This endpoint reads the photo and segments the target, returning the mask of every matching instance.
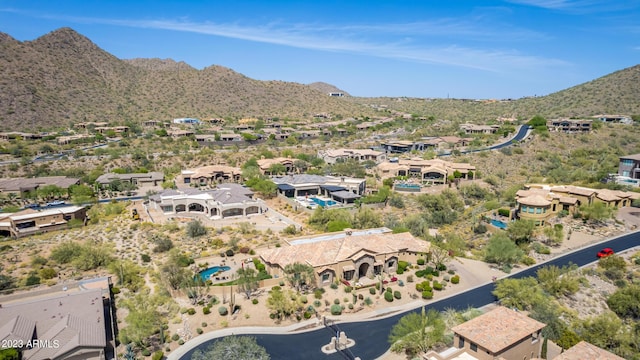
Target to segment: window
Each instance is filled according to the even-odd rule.
[[[477,352],[477,344],[474,343],[470,343],[470,349],[475,352]]]
[[[534,213],[534,209],[536,208],[530,207],[528,209],[528,213],[532,214]]]
[[[552,211],[555,212],[556,210],[556,205],[558,204],[553,204],[553,206]]]
[[[542,212],[542,208],[537,208],[535,209],[536,213],[537,214],[541,214]]]
[[[522,212],[526,213],[527,211],[527,206],[522,205],[521,208],[521,212]]]
[[[322,280],[323,284],[325,282],[329,282],[330,275],[327,273],[326,273],[322,275]]]
[[[460,337],[459,339],[458,348],[464,348],[464,344],[465,344],[464,338]]]
[[[634,160],[626,159],[624,159],[621,161],[622,165],[629,166],[633,166],[634,164]]]

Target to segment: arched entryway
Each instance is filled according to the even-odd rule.
[[[205,212],[204,206],[200,204],[196,203],[193,203],[189,204],[188,208],[190,212]]]
[[[259,211],[259,207],[255,206],[249,206],[251,207],[247,207],[246,211],[246,215],[253,214],[257,214]]]
[[[186,210],[186,206],[182,204],[179,204],[175,206],[175,211],[176,213],[181,212],[187,211]]]
[[[370,267],[369,263],[365,262],[359,266],[358,275],[359,278],[366,277],[368,274]]]

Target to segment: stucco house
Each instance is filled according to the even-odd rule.
[[[542,346],[542,330],[546,325],[523,314],[505,307],[499,307],[493,310],[457,326],[452,329],[454,333],[454,346],[473,356],[479,360],[493,360],[498,358],[511,359],[534,359],[540,357]]]
[[[465,163],[456,163],[439,159],[426,160],[419,158],[413,158],[409,159],[400,159],[396,162],[384,162],[376,166],[374,170],[381,179],[396,177],[401,177],[416,178],[423,183],[427,183],[444,184],[448,182],[448,177],[452,176],[458,172],[463,179],[471,179],[475,170],[475,166]]]
[[[307,197],[317,195],[321,195],[341,203],[352,203],[363,195],[366,189],[366,179],[356,178],[302,174],[297,174],[271,178],[277,186],[277,190],[280,195],[290,198]]]
[[[125,183],[130,183],[137,186],[157,186],[161,184],[164,180],[164,174],[161,172],[150,172],[148,173],[129,173],[125,174],[111,173],[107,173],[100,176],[96,179],[96,183],[100,188],[104,188],[108,187],[114,181],[119,181]]]
[[[310,265],[314,268],[318,286],[324,286],[329,285],[336,280],[345,280],[356,284],[360,279],[371,278],[380,273],[391,274],[396,272],[398,265],[398,261],[402,260],[414,263],[419,258],[429,251],[430,242],[415,238],[409,232],[394,234],[387,228],[378,228],[365,230],[346,230],[341,232],[287,241],[286,246],[261,251],[260,258],[265,264],[269,273],[275,277],[284,277],[284,267],[297,262]]]
[[[0,235],[9,236],[14,238],[18,238],[67,228],[71,220],[75,219],[84,222],[86,215],[86,208],[81,206],[66,206],[57,208],[49,208],[39,211],[28,209],[15,213],[6,213],[0,214]]]
[[[218,185],[216,189],[203,191],[203,190],[189,188],[174,190],[165,190],[149,197],[149,206],[160,210],[166,215],[185,214],[205,216],[212,220],[223,219],[233,217],[246,217],[257,214],[262,214],[266,206],[261,200],[253,199],[253,192],[239,184],[228,183]]]
[[[540,184],[526,184],[525,188],[516,192],[516,204],[515,213],[516,217],[534,221],[536,225],[543,225],[551,218],[557,216],[559,212],[564,211],[568,213],[573,213],[582,205],[588,205],[598,201],[608,206],[618,208],[631,206],[632,200],[640,198],[640,193],[628,192],[616,190],[602,189],[594,189],[583,187],[568,185],[561,185],[557,186]]]
[[[195,185],[203,186],[207,185],[218,184],[225,182],[234,182],[238,183],[242,181],[242,171],[240,168],[223,165],[211,165],[192,169],[182,170],[181,173],[176,180],[176,186],[181,187]]]
[[[370,149],[350,149],[342,148],[340,149],[334,149],[322,150],[318,152],[318,157],[323,159],[328,164],[333,164],[339,161],[344,161],[350,159],[360,162],[365,161],[372,161],[376,163],[379,163],[386,160],[388,156],[383,152]]]

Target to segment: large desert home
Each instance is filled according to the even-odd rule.
[[[286,246],[271,249],[261,252],[260,257],[267,267],[267,271],[274,277],[283,277],[285,267],[296,262],[311,265],[315,271],[318,286],[326,286],[337,280],[343,280],[351,282],[355,285],[369,283],[377,274],[391,274],[396,272],[400,260],[415,263],[419,257],[424,257],[429,251],[429,242],[415,238],[409,232],[394,234],[387,228],[377,228],[365,230],[346,230],[342,232],[292,240],[288,242]]]
[[[318,157],[323,159],[328,164],[334,164],[337,162],[349,160],[351,159],[359,162],[368,161],[372,161],[376,163],[382,162],[386,160],[386,153],[380,151],[369,149],[348,149],[342,148],[340,149],[334,149],[322,150],[318,152]]]
[[[76,220],[83,224],[86,217],[86,208],[82,206],[63,206],[65,207],[51,208],[40,211],[29,209],[14,213],[6,213],[0,214],[0,235],[9,237],[18,238],[68,228],[70,220]]]
[[[172,189],[164,190],[149,197],[149,206],[155,209],[159,209],[166,215],[186,214],[191,215],[201,215],[213,220],[234,217],[246,217],[257,214],[262,214],[267,206],[260,200],[253,199],[253,192],[241,185],[233,183],[226,183],[220,184],[214,189],[210,190],[203,190],[188,188],[174,190]]]
[[[271,180],[277,185],[277,189],[279,196],[283,196],[289,198],[294,198],[305,206],[318,205],[322,206],[340,204],[351,204],[361,197],[365,192],[366,188],[366,180],[361,178],[357,178],[303,174],[273,177]]]
[[[564,185],[556,186],[540,184],[527,184],[523,190],[519,190],[516,194],[516,208],[515,213],[516,217],[533,221],[538,225],[544,225],[546,221],[564,211],[568,214],[573,213],[582,205],[587,205],[597,202],[601,202],[611,207],[626,207],[631,206],[632,200],[640,198],[640,193],[629,192],[617,190],[601,189],[594,189],[569,185]]]
[[[229,182],[233,182],[238,183],[242,181],[242,174],[240,168],[223,165],[211,165],[193,169],[183,170],[176,181],[176,186],[181,187],[185,185],[189,186],[193,185],[198,186],[212,185]]]
[[[419,158],[413,158],[411,159],[400,159],[396,162],[385,162],[380,164],[375,168],[375,172],[383,179],[395,177],[404,177],[417,179],[420,183],[447,184],[450,177],[457,177],[465,179],[472,179],[474,176],[475,167],[467,163],[456,163],[439,159],[426,160]]]

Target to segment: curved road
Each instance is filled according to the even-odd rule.
[[[518,142],[524,140],[528,136],[531,129],[528,125],[521,125],[518,130],[515,136],[504,142],[499,144],[493,145],[489,147],[477,149],[464,150],[459,153],[463,154],[472,153],[483,151],[496,150],[513,145],[515,141]],[[451,156],[451,151],[439,154],[436,156]]]
[[[344,359],[349,357],[338,353],[327,355],[321,352],[321,347],[327,344],[335,334],[327,328],[321,328],[316,330],[302,333],[282,334],[247,334],[255,337],[258,343],[265,348],[273,360],[297,358],[308,360]],[[375,359],[381,356],[388,350],[389,346],[387,339],[391,329],[407,311],[386,318],[348,323],[338,323],[340,330],[345,332],[348,338],[355,340],[356,345],[348,349],[352,354],[363,359]],[[572,263],[582,267],[596,260],[596,253],[604,247],[610,247],[617,253],[640,245],[640,230],[632,233],[606,240],[597,244],[582,248],[552,259],[509,276],[513,278],[520,278],[530,276],[535,276],[536,271],[543,266],[555,265],[560,267]],[[492,294],[495,284],[489,283],[429,304],[425,307],[440,310],[451,308],[460,310],[470,307],[480,307],[493,303],[496,299]],[[206,347],[212,339],[196,346],[179,359],[188,360],[196,349]],[[420,309],[414,309],[409,311],[420,311]]]

